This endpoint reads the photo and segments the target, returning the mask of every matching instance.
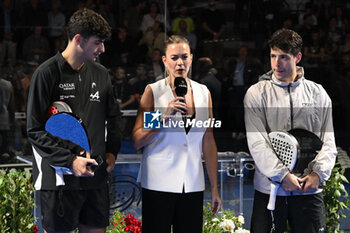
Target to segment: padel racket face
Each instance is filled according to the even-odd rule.
[[[80,146],[85,150],[90,153],[90,145],[88,137],[85,128],[80,119],[69,113],[62,112],[51,116],[47,121],[45,126],[45,130],[54,136],[58,137],[62,139],[69,140],[76,144]]]
[[[293,170],[293,174],[294,174],[299,177],[301,177],[304,175],[304,171],[308,166],[310,162],[314,160],[320,150],[321,150],[323,143],[319,138],[318,136],[311,132],[307,130],[301,129],[295,129],[288,131],[288,132],[295,137],[299,144],[300,149],[298,155],[298,159],[296,164]]]
[[[299,150],[299,146],[298,142],[295,137],[290,134],[286,132],[279,131],[275,131],[268,134],[272,147],[276,155],[289,170],[292,171],[296,163]],[[280,184],[272,182],[271,183],[269,201],[266,209],[273,211],[275,208],[276,198],[277,194]]]
[[[299,144],[295,137],[287,132],[278,131],[276,132],[272,132],[268,134],[273,149],[277,156],[290,171],[292,171],[295,166],[297,162],[299,150]]]

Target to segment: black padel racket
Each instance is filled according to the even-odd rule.
[[[303,129],[295,129],[288,131],[288,132],[296,138],[299,144],[300,148],[296,165],[295,166],[292,173],[297,176],[299,177],[303,177],[307,174],[305,174],[305,169],[308,168],[309,163],[314,160],[319,151],[321,150],[323,143],[319,138],[318,136],[311,132]]]

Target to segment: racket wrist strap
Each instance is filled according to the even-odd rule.
[[[271,178],[268,178],[270,182],[271,180],[272,183],[279,184],[280,184],[281,186],[282,182],[272,180]]]

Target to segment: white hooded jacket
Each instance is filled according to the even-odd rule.
[[[323,142],[322,148],[316,157],[314,161],[309,164],[309,172],[315,172],[320,178],[321,183],[326,181],[330,176],[337,154],[333,129],[332,116],[332,104],[328,95],[322,86],[304,78],[304,72],[302,67],[297,67],[298,78],[295,82],[289,83],[279,81],[271,71],[260,77],[260,81],[249,88],[245,96],[244,102],[245,112],[245,120],[249,150],[255,162],[256,168],[254,179],[254,186],[256,190],[269,195],[271,183],[268,178],[277,182],[282,182],[283,178],[287,175],[289,171],[275,155],[268,138],[268,133],[275,131],[286,131],[299,128],[310,131],[317,135]],[[281,187],[277,194],[281,196],[310,194],[312,193],[288,192]],[[322,192],[319,188],[315,193]]]

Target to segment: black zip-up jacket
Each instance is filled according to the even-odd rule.
[[[55,190],[59,187],[73,190],[98,188],[107,186],[107,174],[106,170],[107,164],[105,160],[105,153],[112,153],[116,156],[119,151],[121,143],[121,135],[119,126],[120,120],[120,116],[119,105],[114,97],[111,82],[109,78],[107,70],[101,65],[95,62],[86,62],[79,71],[74,71],[60,53],[58,53],[39,66],[33,75],[30,85],[27,106],[27,128],[28,138],[33,147],[34,158],[35,158],[33,165],[34,185],[37,190]],[[95,158],[100,155],[104,161],[100,167],[95,171],[94,177],[76,177],[72,175],[64,175],[64,186],[57,186],[56,170],[52,166],[64,167],[70,168],[74,159],[83,149],[77,145],[69,141],[60,139],[45,131],[45,123],[48,118],[48,110],[54,101],[64,101],[69,105],[75,115],[81,118],[86,128],[90,143],[91,149],[91,157]],[[107,122],[107,137],[105,137],[105,122]]]

